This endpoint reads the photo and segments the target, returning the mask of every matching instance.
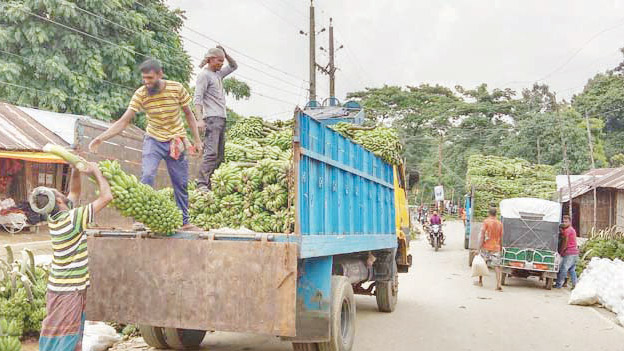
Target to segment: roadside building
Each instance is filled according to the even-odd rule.
[[[572,199],[572,222],[580,237],[587,237],[591,232],[595,222],[596,231],[613,228],[617,231],[624,232],[624,168],[605,168],[592,170],[576,178],[571,184],[571,192],[567,182],[560,182],[559,193],[559,199],[563,206],[564,215],[568,213],[570,196]]]
[[[88,151],[89,142],[108,128],[110,124],[87,116],[59,113],[17,106],[0,102],[0,203],[12,199],[17,207],[27,202],[28,195],[36,186],[46,186],[55,188],[63,192],[67,192],[70,172],[70,168],[64,160],[54,155],[43,152],[44,145],[51,143],[69,148],[89,161],[100,161],[106,159],[118,160],[126,172],[140,177],[141,167],[142,147],[144,132],[136,126],[131,126],[118,136],[104,143],[95,155]],[[100,226],[106,226],[122,228],[131,226],[131,219],[123,217],[112,209],[105,209],[98,216],[97,221]],[[163,162],[159,168],[156,180],[156,188],[170,186],[168,175]],[[84,181],[81,202],[92,200],[96,189],[95,183]],[[191,159],[190,168],[190,180],[197,171],[197,159]]]

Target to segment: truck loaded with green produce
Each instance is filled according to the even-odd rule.
[[[468,160],[466,183],[466,188],[469,192],[466,201],[466,208],[468,208],[466,228],[465,249],[469,249],[468,262],[470,266],[474,256],[478,250],[481,223],[486,216],[490,206],[497,207],[502,200],[513,198],[528,198],[551,199],[556,191],[556,173],[554,167],[548,165],[534,164],[522,159],[513,159],[497,156],[471,155]]]
[[[189,220],[205,231],[180,231],[181,215],[174,201],[171,189],[154,190],[123,170],[119,161],[109,160],[99,162],[99,168],[110,183],[114,199],[110,205],[123,214],[145,224],[147,231],[92,229],[89,233],[91,284],[87,306],[87,319],[139,324],[146,343],[154,347],[180,349],[199,345],[207,330],[249,332],[279,336],[293,343],[294,350],[351,350],[355,334],[355,294],[375,295],[380,312],[393,312],[398,296],[398,272],[408,272],[412,260],[409,254],[406,174],[397,133],[386,127],[369,128],[347,123],[334,124],[334,108],[325,115],[298,110],[293,121],[269,123],[259,118],[246,118],[236,123],[228,132],[224,161],[211,176],[212,189],[207,191],[189,183]],[[80,162],[60,149],[59,154],[73,163]]]

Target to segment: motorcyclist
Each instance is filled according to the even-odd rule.
[[[434,210],[433,214],[430,219],[430,226],[437,225],[439,226],[440,237],[442,244],[444,244],[445,238],[445,237],[442,230],[442,220],[441,216],[439,216],[438,212]],[[430,231],[430,235],[432,235],[431,233]]]

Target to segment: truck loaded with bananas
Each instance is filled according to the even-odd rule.
[[[351,350],[355,336],[355,293],[374,295],[380,312],[392,312],[398,306],[398,273],[407,272],[411,264],[408,248],[409,219],[406,213],[406,185],[400,145],[396,132],[384,127],[372,128],[346,124],[336,125],[337,120],[323,115],[324,107],[316,107],[312,110],[296,110],[294,121],[269,123],[257,117],[241,119],[227,131],[224,160],[211,176],[211,191],[201,190],[189,183],[189,213],[192,223],[203,228],[203,232],[175,232],[168,237],[158,238],[124,231],[92,230],[88,237],[91,284],[86,312],[89,319],[138,324],[144,339],[150,346],[162,349],[180,349],[197,348],[208,330],[253,333],[278,336],[293,343],[294,350]],[[177,219],[170,217],[173,210],[172,192],[169,188],[153,191],[138,185],[133,177],[122,172],[114,161],[99,164],[113,184],[116,209],[166,233]],[[337,116],[340,120],[360,121],[342,117],[353,112],[353,103]],[[333,114],[339,107],[331,107],[326,111]]]

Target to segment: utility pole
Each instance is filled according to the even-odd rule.
[[[330,18],[329,33],[329,79],[330,101],[330,105],[332,106],[334,105],[335,91],[335,71],[336,71],[334,59],[334,47],[333,24],[333,20],[334,19]]]
[[[316,100],[316,69],[317,65],[315,52],[316,48],[315,38],[316,34],[315,27],[315,20],[313,0],[311,0],[310,8],[309,39],[309,75],[310,73],[309,82],[309,100],[312,101]]]
[[[589,120],[587,111],[585,114],[585,119],[588,138],[588,141],[592,166],[592,170],[595,169],[595,162],[593,149],[593,145],[590,128]],[[595,174],[592,178],[593,196],[593,202],[594,200],[593,207],[593,229],[595,232],[597,217],[597,198],[595,180]]]
[[[585,117],[586,127],[587,131],[589,148],[590,152],[590,156],[592,167],[593,170],[595,168],[595,164],[593,148],[593,144],[591,135],[590,128],[589,120],[587,112],[585,112]]]
[[[537,141],[537,163],[540,164],[541,164],[541,152],[540,143],[540,139],[538,136]]]
[[[569,190],[569,214],[571,220],[572,218],[572,196],[571,179],[569,169],[569,164],[567,156],[567,148],[563,132],[563,127],[564,123],[559,112],[559,106],[556,101],[556,97],[555,96],[556,112],[557,116],[559,120],[560,126],[560,134],[562,145],[563,151],[563,155],[564,167],[566,172]]]
[[[329,63],[325,67],[318,64],[316,66],[321,72],[329,76],[330,106],[335,106],[335,74],[336,70],[335,63],[335,52],[344,47],[342,45],[336,49],[334,44],[333,25],[333,20],[334,19],[330,18],[329,35],[329,48],[327,51],[324,47],[320,47],[321,50],[328,52],[329,58]],[[325,30],[322,28],[321,32]]]
[[[438,150],[438,156],[439,160],[438,165],[438,179],[439,185],[442,185],[442,152],[443,136],[444,135],[440,134],[440,140]]]

